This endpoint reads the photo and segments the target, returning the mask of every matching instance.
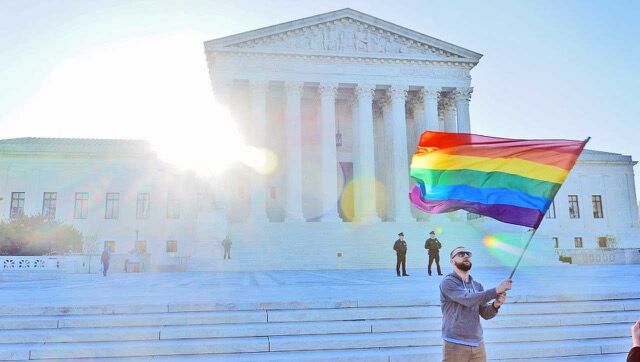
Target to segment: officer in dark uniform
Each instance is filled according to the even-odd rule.
[[[438,275],[442,275],[441,268],[439,263],[440,259],[439,254],[439,250],[441,249],[442,245],[439,240],[435,236],[435,232],[431,231],[428,238],[425,243],[425,247],[428,251],[428,265],[427,269],[428,271],[428,275],[431,276],[431,267],[434,260],[435,260],[437,268]]]
[[[404,238],[404,232],[398,233],[399,239],[395,241],[393,248],[396,252],[397,256],[397,261],[396,268],[397,276],[399,277],[401,276],[400,271],[400,267],[402,264],[402,276],[410,276],[406,272],[406,262],[407,244]]]

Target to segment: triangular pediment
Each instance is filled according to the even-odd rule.
[[[351,9],[345,9],[251,31],[205,42],[206,51],[251,51],[256,52],[366,56],[433,60],[477,62],[482,55],[411,30]]]

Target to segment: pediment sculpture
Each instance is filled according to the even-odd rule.
[[[350,18],[344,18],[339,20],[308,26],[234,44],[229,46],[233,48],[247,48],[271,50],[306,50],[328,52],[355,53],[404,54],[418,54],[441,58],[463,58],[458,55],[435,47]]]

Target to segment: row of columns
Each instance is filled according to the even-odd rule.
[[[374,222],[380,220],[377,214],[375,199],[376,192],[374,146],[374,119],[372,109],[376,84],[358,84],[354,90],[356,111],[353,120],[355,133],[354,146],[354,178],[358,180],[355,192],[355,216],[358,221]],[[395,221],[407,221],[412,219],[410,203],[408,197],[409,188],[406,119],[405,108],[409,87],[405,85],[391,85],[387,91],[390,101],[391,112],[389,117],[385,117],[385,132],[391,131],[392,168],[385,171],[390,173],[394,206],[393,217]],[[321,218],[322,222],[341,222],[336,204],[339,199],[337,181],[336,116],[336,97],[339,87],[337,83],[324,82],[319,85],[320,106],[319,113],[321,144],[321,195],[323,213]],[[286,105],[285,110],[287,160],[286,181],[286,221],[305,221],[302,210],[302,129],[301,102],[304,82],[285,82]],[[250,81],[251,97],[251,138],[258,147],[265,147],[266,123],[266,100],[268,81]],[[450,91],[455,103],[455,111],[450,106],[444,111],[445,131],[466,133],[470,132],[469,105],[472,88],[461,88]],[[440,130],[438,100],[441,89],[427,86],[421,88],[424,116],[417,121],[421,130]],[[266,208],[265,177],[257,173],[252,175],[250,220],[254,222],[267,222]],[[214,90],[219,103],[230,105],[231,83],[214,83]]]

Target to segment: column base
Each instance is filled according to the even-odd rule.
[[[256,216],[250,215],[247,220],[248,223],[269,223],[270,221],[266,215]]]
[[[416,219],[412,214],[408,213],[402,213],[404,214],[397,215],[393,218],[395,222],[403,222],[416,221]]]
[[[337,223],[341,223],[344,221],[337,215],[328,215],[321,217],[320,221],[324,223],[330,223],[332,222]]]
[[[382,219],[376,215],[366,215],[368,216],[357,217],[354,221],[358,223],[365,224],[370,224],[382,222]]]
[[[284,218],[284,222],[306,222],[306,220],[303,216],[299,215],[301,216],[287,216]]]

